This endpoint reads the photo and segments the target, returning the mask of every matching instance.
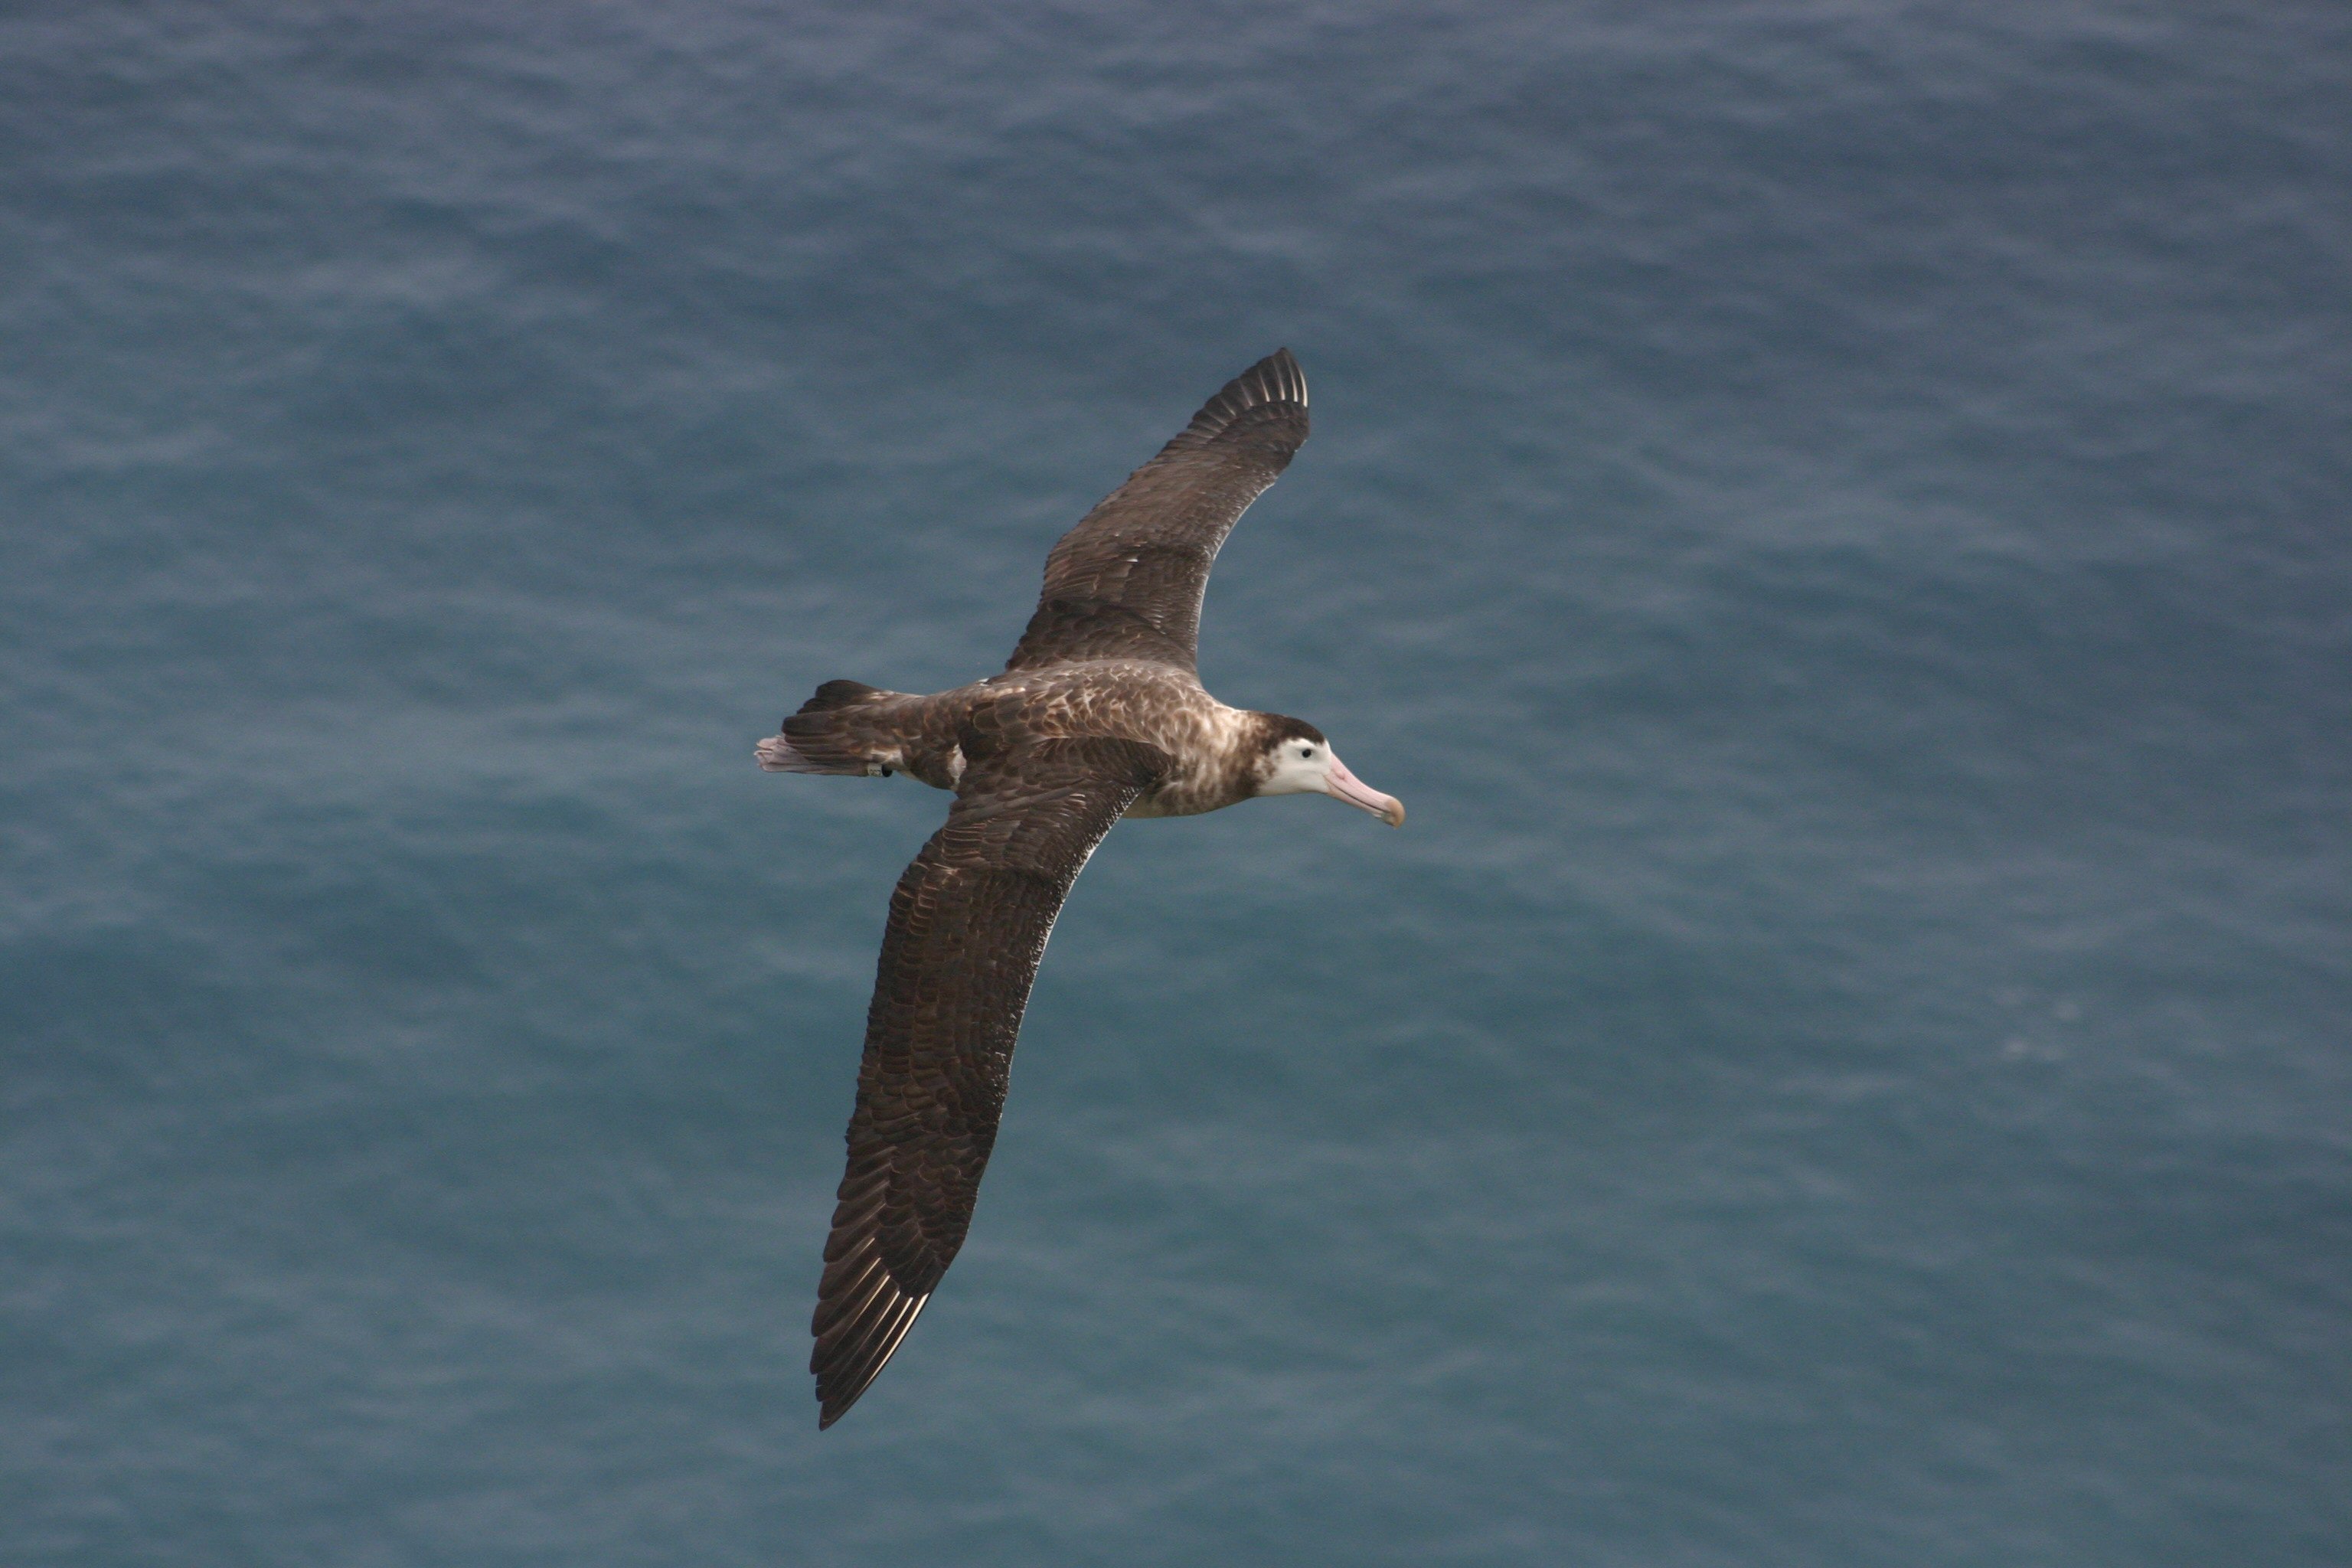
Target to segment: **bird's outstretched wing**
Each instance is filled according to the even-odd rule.
[[[1020,1020],[1053,923],[1079,870],[1110,827],[1169,763],[1165,754],[1148,745],[1114,740],[1042,739],[1013,744],[970,761],[947,822],[903,873],[892,898],[870,1010],[848,1146],[813,1325],[820,1426],[830,1426],[861,1395],[893,1353],[962,1244],[996,1132]]]
[[[1307,392],[1302,371],[1286,348],[1245,369],[1203,405],[1186,427],[1064,537],[1048,555],[1039,605],[1007,668],[1018,669],[1071,658],[1134,654],[1193,665],[1202,595],[1216,552],[1244,511],[1280,475],[1308,436]]]

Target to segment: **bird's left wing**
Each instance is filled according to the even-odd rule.
[[[864,1392],[893,1353],[963,1242],[1007,1088],[1010,1060],[1032,983],[1055,920],[1079,870],[1112,825],[1168,765],[1164,752],[1129,741],[1048,739],[1023,742],[970,762],[946,823],[906,870],[894,892],[871,1005],[848,1146],[813,1325],[821,1426],[832,1425]]]

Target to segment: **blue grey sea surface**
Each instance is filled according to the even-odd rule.
[[[2339,1567],[2352,1558],[2352,21],[2340,3],[1047,4],[27,4],[0,19],[0,1561],[12,1565],[1465,1564]],[[1307,716],[1412,817],[1402,834],[1322,800],[1120,828],[1077,887],[1038,985],[971,1241],[900,1356],[842,1426],[816,1433],[805,1334],[887,889],[945,804],[916,784],[762,776],[750,748],[824,679],[935,689],[1002,663],[1053,539],[1243,364],[1287,343],[1313,380],[1316,437],[1226,549],[1210,593],[1202,673],[1225,700]]]

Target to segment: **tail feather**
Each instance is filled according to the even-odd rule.
[[[897,695],[858,681],[845,679],[834,679],[822,684],[798,711],[795,717],[841,709],[874,699]]]
[[[824,682],[801,709],[782,721],[780,733],[760,742],[755,752],[761,768],[769,772],[863,776],[889,773],[897,760],[895,753],[876,745],[882,737],[866,732],[873,726],[856,722],[857,710],[870,703],[890,700],[900,695],[852,680],[839,679]]]
[[[780,733],[762,740],[754,750],[761,769],[767,772],[823,774],[843,772],[841,768],[825,766],[815,762],[798,750],[785,735]],[[855,771],[862,773],[865,770],[862,765]]]

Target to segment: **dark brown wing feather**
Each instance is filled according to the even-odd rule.
[[[893,896],[869,1016],[847,1154],[813,1324],[820,1426],[829,1426],[857,1399],[889,1359],[962,1244],[998,1125],[1013,1047],[1032,983],[1053,923],[1077,873],[1106,833],[1168,764],[1163,752],[1129,741],[1056,740],[1028,741],[971,762],[947,821],[906,870]]]
[[[1048,555],[1041,602],[1007,668],[1028,668],[1068,658],[1135,654],[1192,666],[1202,594],[1217,551],[1245,509],[1280,475],[1308,436],[1307,394],[1302,371],[1286,348],[1257,363],[1228,384],[1196,414],[1189,426],[1066,534]]]

